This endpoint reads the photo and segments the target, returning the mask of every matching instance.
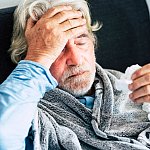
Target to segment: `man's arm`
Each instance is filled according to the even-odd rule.
[[[38,101],[42,98],[45,92],[56,87],[57,83],[56,81],[51,75],[48,69],[44,67],[37,63],[29,61],[21,61],[15,69],[6,80],[3,84],[0,85],[0,150],[15,150],[20,149],[24,150],[25,148],[25,138],[27,137],[30,126],[31,128],[31,123],[34,117],[35,112]]]

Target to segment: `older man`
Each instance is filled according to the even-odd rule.
[[[96,41],[93,32],[99,28],[98,24],[92,25],[86,0],[54,0],[50,1],[44,0],[28,0],[19,4],[15,14],[15,20],[13,40],[11,45],[12,59],[15,62],[19,62],[16,68],[7,79],[0,87],[0,150],[33,149],[40,149],[44,150],[53,149],[83,150],[110,149],[135,149],[144,150],[148,149],[149,140],[148,136],[150,123],[148,117],[148,113],[142,110],[141,105],[136,103],[150,102],[150,66],[149,64],[136,71],[132,76],[133,83],[129,85],[129,89],[134,92],[129,96],[135,103],[128,99],[128,93],[116,90],[115,82],[122,74],[116,71],[108,71],[103,69],[95,62],[94,45]]]

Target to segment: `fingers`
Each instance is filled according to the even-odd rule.
[[[35,24],[31,17],[27,20],[26,28],[25,33],[26,37],[30,31],[30,30],[34,25]]]
[[[34,25],[35,24],[34,20],[30,17],[27,21],[26,28],[26,30],[30,30]]]
[[[60,30],[64,32],[73,28],[75,28],[79,26],[85,25],[86,24],[86,20],[83,18],[82,17],[82,13],[81,11],[73,10],[72,11],[72,7],[68,6],[58,6],[54,7],[50,9],[41,17],[40,22],[46,23],[45,24],[47,29],[51,29],[57,27],[59,27],[59,31]]]
[[[150,95],[150,85],[146,85],[148,86],[144,86],[134,91],[134,92],[129,95],[130,98],[134,100],[135,100],[142,97],[149,95]]]
[[[52,19],[53,22],[59,24],[64,22],[68,20],[74,19],[81,18],[83,14],[82,13],[81,11],[74,10],[73,11],[71,6],[55,6],[57,7],[53,7],[46,12],[42,17],[44,19]]]
[[[150,95],[147,95],[133,100],[135,103],[140,103],[138,104],[143,103],[145,102],[150,103]]]
[[[69,11],[63,11],[59,13],[55,16],[54,17],[55,21],[56,19],[58,23],[61,23],[67,20],[78,18],[82,17],[82,12],[81,11],[71,10]]]
[[[132,81],[134,82],[129,85],[129,89],[133,91],[138,89],[139,88],[147,85],[150,84],[150,73],[148,74],[146,74],[142,76],[141,77],[134,80]]]
[[[135,79],[140,77],[144,75],[145,74],[150,73],[150,64],[148,64],[146,65],[134,72],[132,76],[132,80],[136,80]]]
[[[60,24],[60,29],[61,27],[62,31],[66,31],[76,27],[82,26],[86,24],[86,20],[81,18],[77,19],[74,19],[65,21],[64,23]]]

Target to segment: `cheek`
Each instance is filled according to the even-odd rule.
[[[88,61],[89,65],[95,68],[95,62],[96,60],[95,55],[94,46],[89,46],[89,51],[85,54],[86,56],[86,60]]]
[[[50,72],[52,75],[57,81],[58,83],[60,80],[60,79],[62,76],[65,69],[65,64],[64,53],[62,52],[58,57],[52,64],[50,68]]]
[[[51,66],[50,68],[50,72],[52,75],[57,81],[58,83],[63,73],[64,69],[62,68],[64,68],[61,64],[60,62],[59,64],[54,62]]]

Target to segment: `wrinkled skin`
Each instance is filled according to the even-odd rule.
[[[132,92],[129,97],[135,102],[137,103],[150,102],[150,64],[148,64],[144,66],[133,73],[132,77],[133,83],[129,85],[129,89],[133,91]]]

